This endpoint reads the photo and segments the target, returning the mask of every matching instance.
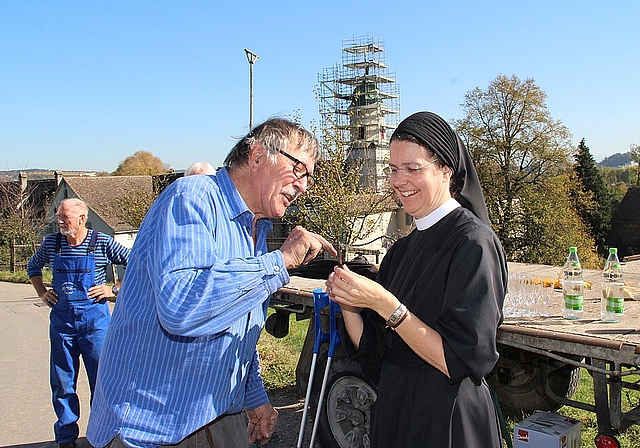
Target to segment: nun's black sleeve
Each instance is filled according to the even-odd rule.
[[[458,381],[467,376],[471,377],[476,384],[480,384],[482,378],[491,370],[497,359],[496,342],[497,326],[501,323],[506,275],[506,263],[499,242],[491,230],[484,226],[477,226],[469,231],[466,239],[456,248],[456,254],[452,257],[442,311],[434,328],[442,336],[447,365],[452,382]]]

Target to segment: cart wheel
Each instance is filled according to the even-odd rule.
[[[326,394],[321,412],[318,430],[319,446],[326,448],[369,448],[370,409],[377,397],[375,388],[364,379],[362,371],[358,364],[346,359],[339,359],[333,362],[326,388]],[[320,386],[322,379],[316,379],[313,386],[318,385],[314,395],[315,406],[317,406]]]
[[[289,318],[290,314],[289,312],[277,310],[269,316],[266,321],[265,326],[266,331],[271,335],[277,338],[282,338],[286,336],[289,332]]]
[[[620,444],[616,438],[610,435],[598,434],[594,439],[595,444],[597,448],[620,448]]]
[[[548,375],[546,380],[552,392],[559,397],[571,398],[577,389],[580,381],[581,369],[575,366],[555,361],[547,357],[530,353],[526,353],[523,358],[523,351],[506,349],[500,346],[500,358],[495,368],[487,378],[488,385],[495,391],[502,410],[508,416],[518,417],[535,412],[536,410],[555,411],[561,407],[561,403],[559,403],[546,393],[544,374]]]

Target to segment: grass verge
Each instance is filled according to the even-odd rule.
[[[596,414],[592,412],[569,406],[563,406],[556,413],[565,416],[573,418],[582,422],[581,433],[581,448],[594,448],[594,439],[598,433],[598,428]],[[592,378],[588,370],[582,368],[582,374],[579,386],[573,397],[574,400],[594,405],[593,390],[593,383]],[[616,435],[621,447],[627,448],[640,447],[640,425],[634,425]],[[640,405],[640,392],[632,390],[623,390],[622,395],[622,411],[625,412]],[[507,427],[513,438],[513,429],[520,421],[509,419],[507,421]],[[631,375],[625,380],[631,382],[639,381],[638,375]]]
[[[26,271],[23,270],[21,271],[12,272],[8,271],[0,271],[0,281],[10,282],[17,283],[30,283]],[[50,283],[52,278],[51,272],[47,270],[43,270],[43,281],[46,283]]]
[[[260,356],[262,371],[262,376],[267,389],[278,388],[288,386],[294,386],[296,381],[295,376],[295,371],[298,359],[306,336],[309,320],[297,321],[295,315],[291,314],[289,317],[289,334],[283,338],[279,339],[272,336],[265,331],[262,332],[258,345]],[[271,309],[269,309],[269,315],[275,312]]]

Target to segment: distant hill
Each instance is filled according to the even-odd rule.
[[[16,170],[0,171],[0,179],[4,181],[11,180],[17,181],[18,179],[19,172],[26,172],[28,179],[34,180],[49,179],[54,177],[54,171],[50,170],[38,169],[26,169],[24,170]]]
[[[628,152],[623,154],[621,153],[616,153],[610,156],[604,158],[597,166],[604,167],[608,167],[617,168],[630,165],[631,161],[630,153]]]

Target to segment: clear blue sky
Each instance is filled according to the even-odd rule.
[[[305,125],[319,118],[313,89],[322,70],[341,61],[342,38],[369,36],[384,40],[387,65],[395,71],[400,88],[401,118],[419,110],[432,110],[447,119],[461,118],[464,94],[476,87],[484,89],[499,74],[533,79],[548,96],[547,104],[552,117],[563,122],[572,133],[575,146],[583,136],[597,162],[609,154],[628,151],[630,144],[640,144],[640,0],[598,1],[397,1],[218,1],[118,0],[100,1],[0,0],[0,170],[29,168],[113,171],[123,159],[139,150],[149,151],[179,171],[199,159],[219,166],[235,139],[248,131],[249,99],[249,66],[243,50],[247,48],[261,56],[254,66],[254,124],[275,115],[293,115],[297,109]]]

